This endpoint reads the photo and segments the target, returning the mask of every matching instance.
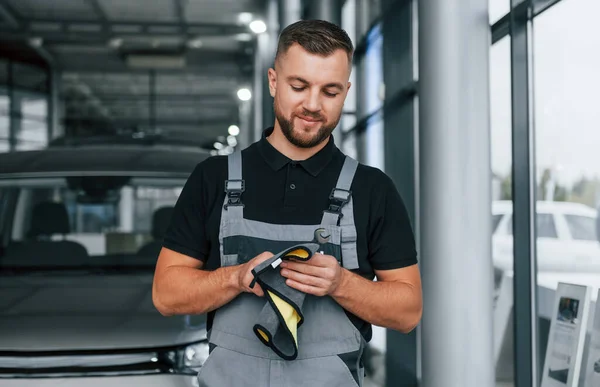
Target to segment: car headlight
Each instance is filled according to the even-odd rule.
[[[208,357],[209,353],[209,346],[207,342],[202,342],[198,343],[192,344],[183,349],[183,366],[185,367],[194,369],[199,368],[202,366]]]
[[[171,366],[171,372],[179,374],[193,375],[197,374],[209,355],[209,347],[208,342],[197,342],[167,353],[167,361]]]

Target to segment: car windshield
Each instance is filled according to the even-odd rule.
[[[590,216],[570,215],[565,215],[565,219],[572,237],[575,240],[597,242],[596,227],[596,218]]]
[[[0,269],[38,270],[86,268],[95,269],[154,268],[165,230],[169,223],[172,209],[184,185],[185,180],[129,176],[70,176],[57,178],[0,179]]]

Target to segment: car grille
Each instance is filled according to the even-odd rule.
[[[58,377],[136,375],[174,373],[177,357],[176,350],[159,350],[153,351],[130,353],[99,353],[95,352],[49,353],[0,353],[0,378]]]

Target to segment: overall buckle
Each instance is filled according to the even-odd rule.
[[[226,180],[225,185],[225,191],[227,195],[228,200],[224,207],[226,210],[230,206],[245,206],[241,201],[242,194],[245,190],[245,181],[237,179],[235,180]]]
[[[329,207],[326,211],[339,215],[340,219],[343,217],[342,210],[343,206],[347,204],[350,200],[352,192],[349,190],[334,188],[331,192],[329,197],[330,201]]]

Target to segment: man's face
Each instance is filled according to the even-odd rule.
[[[270,92],[274,99],[274,108],[276,119],[284,135],[293,145],[303,148],[312,148],[328,138],[339,122],[344,102],[349,88],[350,65],[347,53],[340,49],[326,57],[308,53],[300,45],[296,44],[289,48],[286,54],[279,58],[275,66],[275,70],[269,68],[269,82]]]

